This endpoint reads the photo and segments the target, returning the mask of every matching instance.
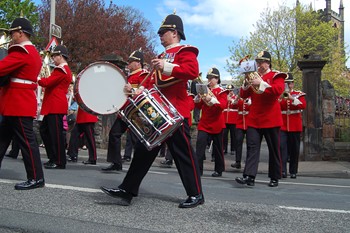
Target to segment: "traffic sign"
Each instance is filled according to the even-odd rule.
[[[58,42],[56,38],[54,37],[52,37],[50,41],[46,47],[45,50],[48,51],[52,52],[58,44]]]
[[[57,38],[61,38],[62,33],[61,28],[61,27],[55,24],[51,24],[50,31],[52,36],[56,36]]]

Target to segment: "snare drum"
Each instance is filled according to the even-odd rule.
[[[135,133],[139,140],[145,145],[148,150],[160,145],[182,124],[183,118],[173,106],[157,88],[153,88],[149,90],[145,90],[141,93],[133,98],[130,98],[121,112],[122,119],[128,124],[130,129]]]
[[[75,99],[81,108],[87,112],[96,115],[108,115],[117,112],[123,105],[127,99],[123,92],[124,85],[127,83],[127,79],[121,69],[114,65],[108,62],[96,62],[91,64],[78,74],[74,87],[74,93]]]

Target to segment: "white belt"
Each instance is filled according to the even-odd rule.
[[[250,112],[248,111],[239,111],[238,114],[242,115],[246,115]]]
[[[236,109],[225,109],[222,111],[227,112],[231,111],[234,112],[239,111]]]
[[[286,111],[282,111],[282,114],[288,114],[286,115],[291,114],[295,114],[300,113],[303,111],[301,110],[290,110]]]
[[[36,83],[29,80],[22,79],[18,78],[11,78],[11,82],[19,83],[24,84],[36,84]]]

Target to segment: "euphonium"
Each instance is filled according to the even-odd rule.
[[[255,86],[254,86],[251,84],[254,79],[258,79],[262,80],[261,76],[257,73],[258,68],[255,61],[249,61],[250,55],[247,55],[239,61],[239,64],[243,73],[245,74],[245,79],[244,81],[246,85],[250,86],[255,93],[260,94],[261,94],[261,91],[259,91],[259,87]]]
[[[3,29],[0,29],[0,31],[3,31],[3,33],[0,38],[0,48],[4,48],[4,49],[8,50],[8,48],[10,44],[12,39],[11,38]]]

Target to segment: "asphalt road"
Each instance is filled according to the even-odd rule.
[[[177,172],[175,168],[161,168],[155,163],[141,185],[139,196],[133,199],[132,205],[127,207],[117,205],[116,199],[110,197],[101,192],[99,186],[116,187],[122,180],[128,168],[128,164],[124,164],[124,170],[120,172],[103,173],[100,169],[108,164],[100,163],[96,166],[84,166],[81,162],[69,164],[66,170],[45,170],[46,188],[26,191],[14,191],[14,184],[25,179],[24,165],[21,159],[16,160],[4,158],[0,172],[0,233],[26,232],[30,233],[51,232],[85,232],[121,232],[125,233],[150,232],[333,232],[350,232],[350,180],[346,179],[311,177],[299,177],[295,180],[289,179],[282,179],[278,188],[271,188],[267,186],[269,180],[267,176],[263,174],[258,175],[255,187],[251,188],[242,186],[235,183],[234,178],[242,173],[225,172],[221,178],[214,178],[210,176],[212,171],[205,171],[202,181],[205,198],[205,204],[193,209],[178,209],[178,204],[186,195]]]

